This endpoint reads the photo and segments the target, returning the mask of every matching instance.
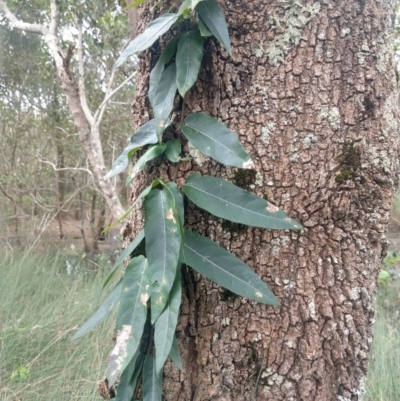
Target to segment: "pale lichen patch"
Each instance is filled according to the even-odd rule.
[[[143,304],[141,305],[146,305],[149,298],[149,295],[146,293],[142,294],[140,296],[140,302]]]
[[[108,372],[108,378],[112,377],[115,381],[116,376],[121,370],[122,364],[127,355],[128,342],[131,336],[132,326],[128,325],[123,325],[120,331],[117,333],[115,345],[110,355],[108,367],[109,367]]]
[[[189,153],[192,157],[195,162],[200,166],[209,161],[210,159],[209,157],[205,155],[201,152],[189,142],[188,144],[189,148]]]
[[[268,203],[267,208],[266,208],[269,213],[275,213],[279,211],[279,208],[271,203]]]
[[[243,163],[242,167],[244,168],[242,169],[254,169],[255,167],[254,163],[251,159]]]
[[[166,217],[166,219],[171,220],[172,220],[173,224],[176,224],[176,220],[174,215],[173,210],[171,207],[167,212]]]
[[[275,36],[273,42],[265,49],[261,43],[258,49],[256,49],[256,56],[261,57],[265,54],[268,58],[270,64],[276,66],[284,61],[284,57],[288,52],[292,44],[298,45],[302,36],[302,32],[307,23],[313,19],[320,11],[321,7],[320,3],[316,3],[311,5],[304,5],[298,0],[293,0],[289,2],[286,0],[278,0],[278,1],[285,11],[283,15],[281,12],[276,12],[270,16],[269,21],[274,30],[278,32]]]

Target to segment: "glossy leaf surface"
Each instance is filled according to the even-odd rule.
[[[116,343],[110,355],[107,368],[107,378],[110,386],[114,383],[118,376],[126,367],[138,349],[145,325],[147,314],[147,304],[150,294],[150,285],[148,277],[148,262],[142,255],[131,260],[127,268],[123,278],[121,294],[120,305],[116,321],[116,330],[117,332]]]
[[[279,305],[279,301],[260,278],[245,264],[230,253],[220,247],[213,241],[189,230],[185,230],[184,244],[181,259],[182,262],[188,265],[201,274],[223,287],[226,288],[236,294],[261,303],[272,305]]]
[[[187,91],[193,86],[197,79],[203,56],[203,39],[198,31],[190,31],[180,36],[176,59],[177,73],[177,77],[176,77],[178,89],[181,96],[184,97]]]
[[[155,363],[155,359],[153,355],[149,354],[146,357],[143,367],[143,372],[142,376],[143,378],[143,401],[161,401],[162,391],[162,375],[157,375]]]
[[[181,237],[178,214],[175,207],[175,200],[169,191],[163,190],[153,189],[145,200],[145,223],[146,253],[149,263],[149,275],[152,287],[151,302],[151,322],[155,322],[164,309],[168,301],[168,295],[173,285],[176,273],[178,262],[181,243]]]
[[[176,274],[175,281],[170,293],[168,303],[166,307],[155,323],[154,341],[156,350],[156,370],[159,375],[161,374],[165,362],[170,352],[174,338],[177,324],[182,292],[181,287],[181,282],[180,265]]]
[[[113,290],[103,302],[96,312],[92,316],[89,320],[84,323],[74,335],[71,340],[72,341],[77,339],[81,337],[90,331],[105,319],[115,306],[118,302],[120,297],[122,285],[122,279],[115,287]]]
[[[166,148],[166,144],[162,142],[161,144],[155,145],[149,148],[138,160],[133,167],[132,170],[126,180],[126,186],[128,186],[139,173],[144,170],[148,162],[163,154]]]
[[[196,173],[189,176],[182,188],[188,198],[198,206],[218,217],[246,225],[271,229],[302,229],[303,227],[294,220],[288,217],[281,209],[259,197],[227,181],[220,178],[209,176],[202,176]]]
[[[144,238],[144,230],[141,230],[139,233],[131,242],[122,252],[117,259],[114,264],[111,271],[104,282],[102,288],[103,289],[106,287],[114,275],[117,270],[124,261],[136,248]]]
[[[138,52],[145,50],[151,46],[158,38],[169,30],[172,25],[176,22],[179,17],[179,15],[172,13],[168,13],[162,15],[150,23],[142,33],[135,37],[123,51],[115,63],[113,68],[115,69],[122,65],[128,57]]]
[[[216,0],[204,0],[197,3],[196,10],[210,32],[214,35],[227,51],[229,55],[232,55],[229,34],[223,10],[221,8]]]
[[[182,126],[182,130],[190,142],[203,153],[208,156],[221,163],[241,168],[245,168],[252,163],[249,156],[244,149],[237,136],[226,127],[222,122],[218,121],[204,113],[195,113],[187,116],[185,125]]]
[[[120,173],[125,170],[128,166],[132,151],[138,150],[141,147],[148,144],[153,144],[158,141],[156,133],[155,125],[155,121],[156,120],[152,119],[140,127],[132,136],[130,142],[119,157],[115,160],[113,164],[111,169],[105,177],[106,180]]]
[[[177,90],[176,75],[176,65],[177,64],[173,63],[162,72],[160,80],[154,98],[154,104],[153,108],[156,126],[156,133],[158,138],[160,139],[165,128],[167,124],[168,118],[173,108],[175,95]]]
[[[118,385],[115,401],[131,401],[135,391],[138,379],[142,369],[145,356],[138,350],[137,352],[123,372],[120,378]]]
[[[149,90],[148,95],[151,106],[154,108],[155,95],[157,92],[158,85],[160,81],[162,74],[164,70],[165,64],[169,63],[176,51],[177,44],[178,42],[178,38],[172,38],[167,44],[160,56],[156,64],[150,74],[149,83]]]
[[[174,163],[176,163],[180,161],[180,157],[179,156],[181,152],[181,142],[177,139],[172,139],[166,143],[167,147],[166,146],[165,154],[170,161]]]

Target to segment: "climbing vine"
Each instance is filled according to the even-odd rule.
[[[271,203],[224,179],[195,173],[188,176],[184,184],[180,186],[164,177],[157,178],[139,195],[124,217],[143,199],[145,215],[144,228],[122,253],[104,284],[106,286],[127,257],[141,247],[141,254],[130,259],[124,275],[98,310],[77,332],[74,338],[82,336],[94,327],[118,304],[115,345],[110,355],[107,368],[107,383],[110,388],[119,380],[116,395],[116,401],[136,399],[149,400],[161,400],[163,371],[168,356],[178,368],[182,368],[175,333],[181,301],[181,266],[185,264],[235,294],[269,305],[279,305],[277,299],[262,280],[245,264],[211,240],[185,228],[184,195],[200,208],[216,216],[239,224],[270,229],[302,229],[301,225]],[[126,181],[128,186],[150,160],[162,157],[176,164],[189,158],[183,155],[181,139],[166,140],[168,131],[180,132],[194,149],[220,163],[240,169],[254,169],[254,163],[235,135],[221,122],[202,112],[189,114],[178,123],[172,113],[177,92],[183,98],[196,81],[201,67],[205,37],[214,36],[231,56],[231,46],[224,14],[216,0],[184,0],[176,13],[169,12],[160,16],[150,23],[143,32],[130,42],[113,67],[118,68],[129,57],[150,47],[175,25],[179,25],[178,34],[166,44],[150,75],[148,96],[153,112],[153,118],[140,127],[132,136],[129,144],[115,162],[106,177],[110,178],[126,169],[132,156],[142,148],[144,152],[133,167]],[[132,4],[137,5],[146,0],[138,0]]]

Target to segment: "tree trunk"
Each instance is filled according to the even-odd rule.
[[[178,335],[184,371],[180,372],[170,364],[165,371],[164,396],[167,401],[233,401],[242,400],[305,401],[362,400],[374,319],[373,301],[376,290],[376,280],[387,245],[385,234],[397,179],[398,167],[397,94],[391,36],[393,26],[395,2],[384,0],[356,0],[322,1],[311,10],[297,1],[287,8],[282,0],[232,0],[221,2],[227,16],[233,48],[232,58],[212,39],[208,39],[198,83],[185,98],[184,113],[203,111],[221,120],[237,133],[256,166],[254,171],[226,168],[195,153],[192,161],[181,163],[177,175],[179,183],[192,171],[224,177],[274,203],[307,227],[304,232],[271,231],[239,226],[216,219],[188,203],[186,219],[187,225],[216,241],[249,265],[270,287],[281,301],[281,307],[271,307],[236,297],[188,269],[183,273],[184,293]],[[151,113],[146,96],[149,72],[155,61],[149,53],[140,60],[136,101],[133,108],[135,122],[138,126],[148,120]],[[153,176],[174,177],[174,168],[162,163],[154,164],[134,182],[132,200]],[[125,238],[131,238],[142,228],[142,212],[137,210],[126,227]],[[156,1],[150,1],[140,9],[138,33],[154,17],[149,11]],[[284,41],[281,35],[287,32],[293,43],[282,53],[283,63],[273,53]],[[300,28],[292,7],[311,20]],[[269,16],[276,16],[274,26]],[[301,39],[296,43],[296,32]]]

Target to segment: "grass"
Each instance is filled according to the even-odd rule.
[[[366,385],[367,394],[364,401],[393,401],[400,400],[400,298],[400,286],[399,279],[395,279],[380,288],[377,299],[376,311],[376,320],[374,330],[374,340],[372,346],[370,365]]]
[[[101,267],[91,271],[82,269],[76,274],[67,274],[66,259],[59,254],[45,255],[24,254],[13,259],[0,257],[0,401],[85,400],[85,401],[101,399],[96,393],[96,382],[104,376],[106,359],[112,346],[112,316],[92,332],[74,342],[70,342],[70,338],[76,330],[90,315],[99,303],[98,293],[106,273]],[[400,280],[389,280],[380,289],[377,300],[377,309],[374,339],[364,401],[391,401],[400,400]]]
[[[43,255],[22,255],[13,259],[0,257],[0,401],[79,400],[100,400],[95,392],[97,380],[104,376],[106,359],[111,347],[112,325],[109,319],[91,333],[71,343],[70,338],[79,326],[84,322],[99,303],[98,292],[105,275],[103,269],[92,270],[91,274],[87,270],[75,275],[67,275],[66,260],[58,254],[49,256]]]

